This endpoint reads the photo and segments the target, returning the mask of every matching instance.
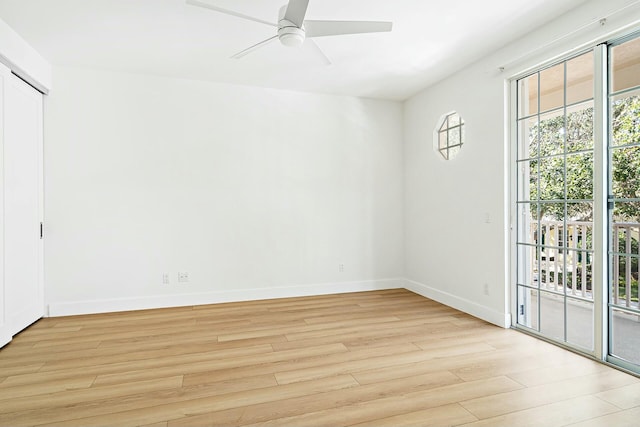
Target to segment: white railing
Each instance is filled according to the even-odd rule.
[[[629,307],[633,306],[638,307],[638,303],[631,300],[634,286],[636,297],[638,293],[639,269],[640,245],[640,224],[636,223],[613,223],[613,251],[621,254],[613,256],[613,283],[617,285],[616,291],[613,296],[614,304]],[[620,277],[620,261],[623,260],[624,272],[622,279],[624,283],[624,291],[621,296]],[[635,262],[635,269],[632,267]]]
[[[539,281],[540,289],[563,292],[566,285],[566,295],[587,299],[593,299],[592,290],[592,241],[593,223],[585,221],[541,221],[538,235],[536,222],[531,225],[529,241],[543,246],[539,255],[535,250],[530,250],[530,283]],[[612,235],[614,251],[622,254],[613,256],[612,272],[611,276],[614,284],[613,303],[621,306],[639,308],[637,297],[638,292],[640,245],[640,223],[613,223]],[[623,269],[622,275],[620,270],[621,262]]]
[[[592,295],[591,260],[591,239],[593,226],[592,222],[573,221],[565,223],[561,221],[540,221],[540,234],[538,243],[543,245],[540,255],[539,274],[540,285],[542,289],[563,292],[563,288],[566,282],[568,295],[591,299]],[[532,237],[538,237],[535,233],[535,223],[532,227]],[[532,261],[532,265],[537,266],[535,257]],[[566,245],[563,239],[567,239]],[[565,225],[567,229],[564,234]]]

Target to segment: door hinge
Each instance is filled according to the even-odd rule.
[[[40,222],[40,239],[43,239],[43,222]]]

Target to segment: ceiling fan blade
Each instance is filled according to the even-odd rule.
[[[333,64],[332,63],[332,62],[324,52],[313,39],[308,39],[307,42],[312,48],[315,52],[319,54],[319,55],[322,59],[324,64],[328,66]]]
[[[392,30],[392,22],[366,21],[322,21],[306,20],[304,24],[307,37],[318,37],[339,35],[384,32],[388,32]]]
[[[278,38],[278,35],[276,35],[260,42],[246,49],[231,56],[232,59],[238,59],[243,57],[259,48],[264,46],[270,42]]]
[[[186,0],[186,3],[190,5],[208,9],[225,14],[252,21],[275,27],[277,27],[277,24],[266,21],[246,15],[233,11],[225,9],[215,6],[211,4],[196,0]]]
[[[298,28],[302,27],[307,10],[308,6],[309,0],[290,0],[287,7],[284,17],[284,19],[294,23]]]

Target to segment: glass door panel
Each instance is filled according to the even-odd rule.
[[[609,129],[609,237],[609,350],[610,360],[637,371],[640,371],[640,309],[638,301],[640,221],[640,37],[611,47],[609,51],[610,60]]]
[[[594,137],[594,101],[593,96],[594,54],[589,52],[518,80],[518,130],[517,155],[518,171],[517,192],[518,218],[517,231],[517,293],[518,325],[553,340],[591,352],[594,346],[594,310],[592,278],[593,263]]]

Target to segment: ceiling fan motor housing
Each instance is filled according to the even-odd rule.
[[[305,37],[305,31],[286,20],[282,20],[279,24],[278,35],[280,41],[282,45],[290,47],[300,47],[304,43]]]
[[[282,45],[290,47],[299,47],[304,43],[305,37],[305,33],[303,25],[298,26],[294,23],[285,18],[287,9],[287,5],[281,7],[279,11],[278,30],[278,36]]]

